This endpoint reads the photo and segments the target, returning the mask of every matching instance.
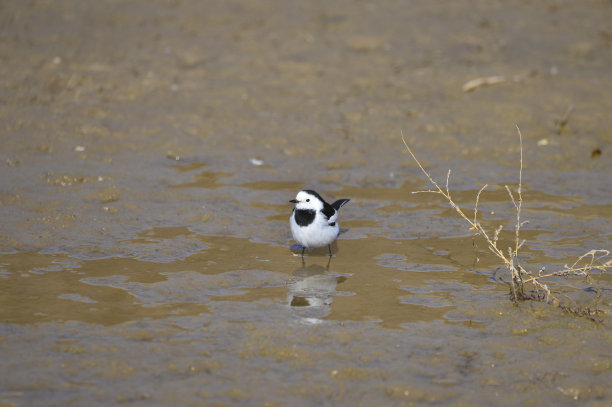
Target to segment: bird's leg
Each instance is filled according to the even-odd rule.
[[[301,255],[303,259],[304,255],[305,247],[303,246]]]
[[[328,245],[329,255],[330,259],[332,256],[332,254],[331,245]]]
[[[331,259],[333,257],[328,257],[328,262],[326,267],[326,271],[329,272],[329,270]]]

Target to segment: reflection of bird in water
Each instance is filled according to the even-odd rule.
[[[288,283],[288,290],[287,301],[289,305],[296,308],[303,316],[314,318],[320,318],[328,315],[331,310],[331,306],[337,285],[345,281],[348,277],[336,275],[329,273],[329,262],[327,268],[318,265],[302,266],[293,273],[293,277]]]
[[[305,248],[316,248],[328,246],[329,256],[332,257],[331,247],[331,243],[337,239],[339,232],[339,227],[337,222],[339,209],[347,203],[350,199],[341,199],[334,202],[330,205],[316,192],[312,190],[302,190],[297,194],[296,199],[289,201],[296,204],[290,218],[290,224],[292,235],[295,241],[302,246],[302,255],[303,257]]]

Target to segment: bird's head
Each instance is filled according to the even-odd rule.
[[[301,209],[322,210],[324,206],[324,202],[322,198],[314,191],[310,190],[302,190],[297,194],[296,198],[289,202],[296,204],[296,209]]]

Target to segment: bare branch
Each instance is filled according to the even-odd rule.
[[[603,264],[603,258],[608,257],[610,252],[602,249],[592,250],[582,255],[570,266],[566,266],[561,270],[544,274],[545,268],[540,268],[536,274],[521,266],[519,260],[519,251],[527,241],[519,239],[521,227],[529,221],[521,221],[522,201],[523,144],[521,131],[517,125],[520,149],[520,164],[518,186],[515,196],[506,184],[505,188],[515,208],[516,213],[514,247],[508,247],[506,255],[497,245],[500,234],[503,229],[503,225],[497,226],[491,238],[478,220],[478,209],[481,193],[488,185],[481,187],[476,196],[473,219],[468,218],[461,208],[452,200],[449,186],[451,170],[447,172],[445,187],[443,190],[440,186],[422,166],[408,145],[402,133],[402,140],[407,150],[431,184],[435,186],[436,190],[415,191],[412,193],[434,193],[443,195],[451,206],[461,218],[468,222],[477,235],[481,235],[487,242],[489,250],[502,261],[510,273],[510,284],[513,301],[523,300],[527,299],[541,301],[558,306],[576,315],[584,316],[596,321],[590,308],[580,309],[574,303],[569,306],[564,305],[551,292],[550,287],[541,280],[549,277],[562,276],[584,276],[589,283],[595,286],[598,296],[602,295],[595,281],[591,282],[590,273],[593,269],[605,271],[612,268],[612,259]],[[528,282],[534,286],[535,291],[525,291],[525,286]],[[587,262],[583,265],[578,265],[582,262]]]
[[[503,225],[500,224],[498,228],[495,231],[493,240],[494,244],[496,244],[498,240],[499,234],[503,228]]]
[[[440,191],[432,190],[420,190],[416,191],[412,191],[411,193],[413,194],[426,193],[430,193],[441,194],[441,192]]]
[[[518,208],[518,206],[510,189],[508,186],[509,185],[504,185],[504,186],[508,193],[510,197],[513,204],[514,204],[515,208]]]
[[[515,239],[515,256],[518,265],[518,253],[519,249],[522,244],[519,244],[519,235],[521,224],[520,220],[522,207],[522,182],[523,160],[523,155],[522,134],[518,125],[516,126],[518,133],[519,137],[520,163],[519,175],[518,196],[518,204],[516,207],[516,216]]]
[[[474,218],[473,222],[476,223],[477,221],[478,204],[479,202],[480,196],[482,192],[486,187],[487,189],[488,184],[486,184],[482,187],[481,187],[477,194],[475,203],[474,212]]]

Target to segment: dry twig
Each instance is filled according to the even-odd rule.
[[[574,264],[552,273],[542,274],[543,269],[536,273],[525,268],[519,262],[519,251],[526,241],[520,239],[520,228],[528,222],[521,220],[523,199],[522,199],[523,150],[521,130],[517,126],[520,148],[520,164],[518,186],[515,196],[510,188],[506,185],[505,187],[514,206],[516,215],[514,230],[514,247],[507,247],[507,254],[498,246],[499,236],[503,226],[499,224],[491,238],[478,219],[478,206],[481,194],[486,189],[488,185],[481,187],[476,196],[473,219],[469,218],[453,200],[449,188],[449,183],[451,171],[447,173],[445,189],[442,189],[439,185],[424,168],[408,145],[402,133],[402,140],[408,152],[435,189],[415,191],[411,193],[432,193],[442,195],[461,218],[467,222],[475,233],[484,237],[490,250],[502,261],[511,274],[510,284],[513,301],[530,299],[544,301],[560,307],[574,314],[586,316],[592,319],[597,312],[589,308],[581,309],[575,305],[564,305],[556,296],[552,294],[549,287],[543,280],[550,277],[567,276],[583,276],[590,282],[590,272],[595,269],[603,271],[612,268],[612,261],[602,262],[610,253],[606,250],[592,250],[579,257]],[[535,289],[526,295],[525,284],[531,284]],[[581,265],[583,260],[587,260],[585,265]],[[599,296],[600,291],[594,282]]]

